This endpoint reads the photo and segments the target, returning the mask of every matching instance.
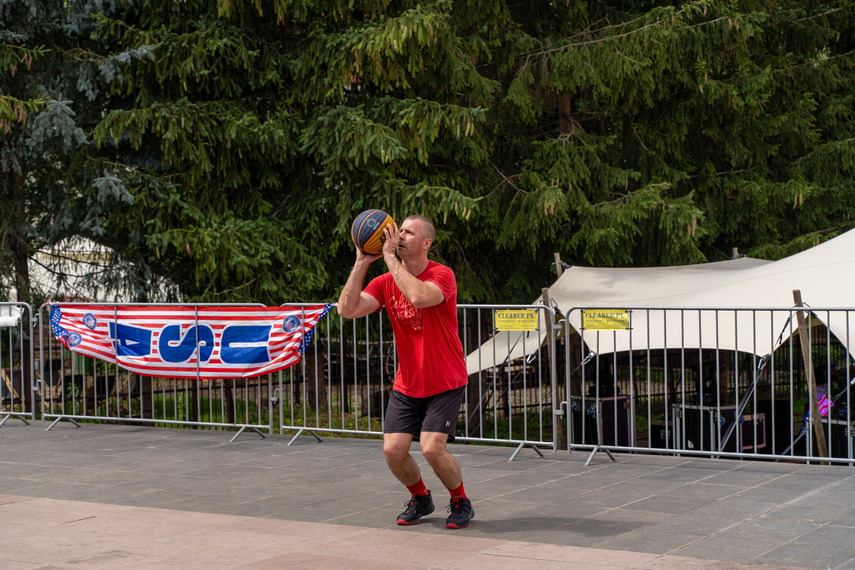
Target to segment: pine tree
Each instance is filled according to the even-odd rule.
[[[398,219],[415,211],[446,221],[449,217],[468,218],[479,194],[467,172],[472,164],[485,164],[486,154],[475,129],[496,84],[480,76],[459,37],[454,34],[450,3],[386,5],[382,3],[219,3],[203,0],[157,1],[130,3],[121,15],[102,21],[106,33],[127,51],[151,48],[149,60],[132,58],[111,87],[124,104],[113,108],[94,132],[103,149],[116,155],[113,183],[128,191],[133,201],[110,212],[110,231],[130,235],[176,279],[191,299],[276,303],[328,297],[345,279],[355,254],[348,238],[350,221],[364,208],[383,208]]]
[[[14,285],[21,301],[29,301],[29,274],[28,270],[30,225],[31,218],[26,210],[28,200],[26,187],[27,121],[44,106],[45,101],[40,95],[37,83],[32,80],[32,66],[46,57],[47,49],[37,43],[40,38],[38,19],[46,7],[34,0],[30,2],[0,4],[0,134],[0,169],[3,175],[0,181],[0,208],[9,214],[4,216],[0,233],[0,268],[2,275],[15,275]]]
[[[591,265],[665,265],[724,259],[734,246],[746,253],[774,259],[792,253],[850,228],[855,196],[851,191],[853,138],[852,93],[855,4],[848,2],[726,2],[703,0],[672,5],[656,2],[561,2],[534,13],[522,5],[497,5],[495,24],[487,33],[487,43],[499,44],[489,70],[502,82],[502,96],[488,113],[495,145],[490,161],[497,166],[490,203],[493,219],[500,220],[497,244],[512,259],[531,257],[539,268],[546,268],[554,250],[572,263]],[[532,280],[510,268],[512,280],[532,290]]]
[[[435,217],[439,230],[434,256],[455,268],[463,301],[529,301],[552,276],[553,251],[575,265],[633,266],[692,263],[727,258],[732,248],[770,259],[793,253],[852,227],[853,113],[855,3],[740,0],[563,2],[540,4],[476,1],[147,0],[109,3],[65,2],[98,26],[78,35],[85,48],[68,41],[57,53],[75,55],[61,89],[46,95],[3,85],[6,125],[20,129],[21,108],[32,116],[40,98],[58,113],[68,108],[90,138],[47,155],[24,179],[49,191],[28,214],[30,244],[79,234],[113,250],[126,285],[142,300],[155,276],[168,276],[190,300],[276,302],[334,298],[353,262],[348,224],[361,209],[382,208],[399,220],[413,212]],[[0,62],[10,62],[8,44],[37,51],[63,35],[48,32],[4,45]]]
[[[81,265],[62,251],[88,240],[108,246],[115,242],[100,223],[101,215],[129,197],[108,183],[90,135],[106,103],[99,84],[115,73],[115,61],[90,58],[97,42],[96,15],[112,12],[121,0],[68,0],[64,2],[29,0],[0,3],[0,62],[4,63],[0,77],[0,165],[0,208],[4,212],[0,245],[0,267],[4,276],[13,275],[12,281],[2,280],[1,298],[14,297],[37,305],[66,289],[66,281]],[[139,255],[100,247],[111,258],[96,268],[88,267],[89,287],[104,291],[145,295],[152,278],[150,269]],[[30,266],[35,263],[51,274],[54,282],[48,290],[41,290],[30,280]]]

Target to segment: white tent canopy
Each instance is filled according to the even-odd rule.
[[[0,327],[13,327],[18,325],[24,308],[12,305],[0,305]]]
[[[855,307],[850,282],[855,281],[855,229],[808,250],[775,262],[746,258],[714,263],[656,268],[604,268],[570,267],[549,289],[549,296],[575,330],[580,331],[587,347],[599,354],[638,349],[687,348],[714,348],[738,350],[763,356],[769,354],[795,330],[789,309],[794,307],[793,290],[800,290],[805,303],[813,307],[832,308]],[[466,358],[469,373],[524,356],[519,340],[524,333],[499,333]],[[582,325],[582,312],[579,308],[628,309],[631,328],[627,330],[585,331]],[[855,314],[818,311],[817,316],[845,346],[850,346],[849,333],[855,338]],[[539,337],[529,336],[546,340],[544,325],[540,323]]]
[[[126,278],[128,274],[127,264],[117,264],[113,259],[115,255],[112,249],[85,238],[77,236],[64,239],[52,247],[35,252],[29,262],[29,276],[32,289],[41,296],[53,300],[72,297],[104,302],[128,302],[134,299]],[[149,296],[154,300],[165,300],[170,297],[181,298],[177,286],[166,278],[152,277],[153,286]],[[11,275],[0,275],[0,291],[8,289],[11,302],[18,299]]]

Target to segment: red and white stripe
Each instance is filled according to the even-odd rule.
[[[285,369],[300,361],[299,349],[305,335],[309,333],[332,305],[319,305],[275,307],[225,306],[139,306],[101,305],[82,303],[59,303],[58,307],[62,314],[58,325],[70,333],[80,334],[82,341],[75,346],[70,346],[66,335],[57,338],[73,352],[111,362],[142,375],[175,378],[215,379],[252,377]],[[271,327],[267,343],[268,362],[245,364],[226,363],[221,360],[220,351],[223,331],[229,325],[261,325]],[[164,361],[158,353],[159,338],[165,327],[179,324],[182,339],[193,326],[208,326],[214,334],[214,347],[209,359],[203,362],[199,361],[199,346],[195,347],[189,359],[179,363]],[[145,329],[151,333],[150,353],[145,356],[118,355],[114,342],[110,335],[110,322]],[[294,332],[286,332],[281,324],[290,316],[298,317],[300,324]],[[92,314],[98,323],[91,329],[83,322],[86,314]]]

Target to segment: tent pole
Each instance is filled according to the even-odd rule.
[[[560,254],[557,252],[554,253],[554,258],[556,270],[557,278],[559,278],[562,276],[563,270],[562,264],[560,258]]]
[[[557,375],[553,366],[550,376],[552,396],[553,412],[553,439],[554,451],[558,449],[567,449],[567,436],[565,420],[568,416],[560,415],[558,410],[559,402],[563,400],[557,396],[558,386]],[[555,336],[553,328],[553,322],[550,311],[544,311],[546,323],[545,327],[548,335],[547,344],[547,361],[552,363],[555,356],[555,345],[554,347]],[[542,290],[542,298],[543,302],[546,307],[551,307],[552,303],[549,294],[549,289],[545,287]],[[561,268],[558,262],[558,255],[556,252],[556,267],[560,277]]]
[[[829,457],[825,435],[822,428],[822,424],[818,401],[811,355],[811,347],[809,343],[807,326],[804,311],[798,310],[797,315],[800,341],[808,383],[810,407],[810,420],[808,426],[809,430],[813,428],[814,424],[818,424],[818,429],[813,430],[816,437],[818,447],[821,456],[825,457]],[[800,290],[793,290],[793,295],[796,307],[804,307]],[[829,462],[822,461],[821,465],[829,465]]]
[[[761,358],[761,362],[753,372],[753,376],[751,386],[745,393],[736,408],[733,420],[725,434],[721,439],[719,445],[719,451],[724,451],[726,446],[737,427],[739,420],[742,416],[745,408],[750,401],[752,396],[756,389],[756,385],[760,375],[763,371],[767,362],[771,355],[767,355]],[[719,456],[713,456],[716,458]]]

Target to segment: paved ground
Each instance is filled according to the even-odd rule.
[[[229,433],[125,426],[60,424],[47,433],[45,424],[10,420],[0,428],[0,568],[205,568],[520,568],[766,568],[770,567],[855,568],[855,468],[644,455],[618,455],[616,464],[601,453],[585,468],[586,453],[538,455],[526,449],[512,462],[507,461],[514,449],[456,444],[450,446],[463,468],[465,486],[477,512],[472,528],[454,531],[444,528],[445,510],[440,507],[416,527],[398,527],[393,523],[408,496],[387,470],[379,441],[327,438],[321,443],[307,435],[288,447],[290,437],[244,434],[232,444]],[[431,472],[423,477],[438,500],[448,497]]]

